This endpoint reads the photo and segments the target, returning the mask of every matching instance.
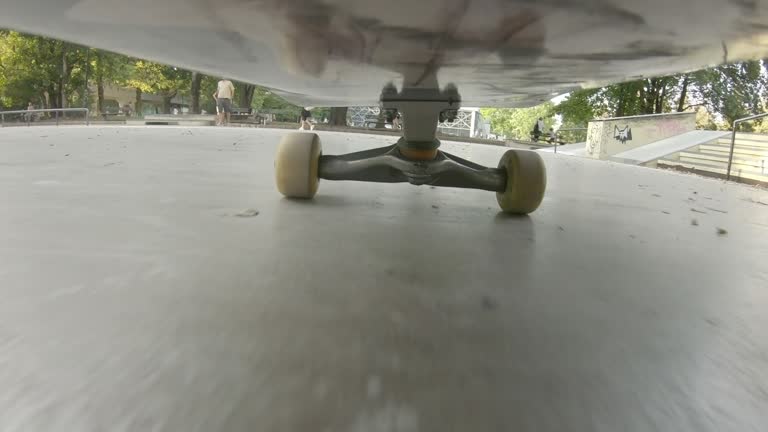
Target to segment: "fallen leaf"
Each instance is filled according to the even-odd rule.
[[[253,217],[259,215],[259,211],[255,209],[248,209],[244,211],[235,215],[237,217]]]

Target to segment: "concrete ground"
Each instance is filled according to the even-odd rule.
[[[498,212],[493,194],[482,191],[324,181],[314,202],[284,200],[274,189],[272,157],[281,131],[225,128],[36,127],[0,129],[0,431],[394,431],[766,431],[768,411],[768,192],[696,176],[543,153],[549,172],[549,191],[540,209],[529,217],[510,218]],[[326,154],[386,145],[388,137],[320,132]],[[495,165],[505,148],[467,144],[445,144],[445,150],[481,163]]]

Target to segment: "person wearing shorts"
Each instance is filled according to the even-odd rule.
[[[391,124],[392,125],[392,129],[400,129],[400,124],[401,116],[398,110],[388,110],[386,114],[386,119],[385,117],[386,122]]]
[[[300,126],[299,130],[305,130],[305,125],[308,130],[313,130],[313,127],[309,121],[311,117],[311,113],[307,107],[303,107],[305,108],[302,108],[301,115]]]
[[[212,95],[216,101],[217,109],[217,125],[224,125],[229,124],[232,110],[232,99],[235,91],[233,83],[229,80],[223,79],[218,82],[216,92]]]

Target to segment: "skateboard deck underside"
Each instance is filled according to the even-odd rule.
[[[216,0],[0,0],[0,27],[44,35],[269,87],[296,104],[322,106],[369,105],[377,103],[382,86],[390,81],[399,87],[425,85],[427,76],[436,75],[440,84],[455,83],[465,106],[532,106],[573,89],[686,71],[737,60],[768,56],[768,0],[742,1],[708,0],[555,0],[541,1],[519,0],[389,0]]]

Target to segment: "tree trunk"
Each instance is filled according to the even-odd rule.
[[[97,83],[97,112],[101,114],[102,112],[103,114],[104,106],[104,87],[103,82],[104,81],[100,80]]]
[[[136,88],[136,96],[134,108],[136,117],[142,117],[142,91],[138,88]]]
[[[641,110],[640,114],[652,114],[654,111],[656,100],[658,96],[657,83],[656,79],[647,79],[646,82],[647,90],[644,91]]]
[[[624,116],[625,91],[624,88],[621,88],[618,103],[617,101],[616,109],[614,113],[614,117],[620,117]]]
[[[654,113],[659,114],[663,112],[663,107],[666,96],[667,88],[667,84],[665,79],[661,84],[662,85],[660,94],[657,96],[656,100]]]
[[[97,85],[97,100],[96,109],[97,113],[102,114],[104,110],[104,91],[103,72],[103,68],[101,56],[100,55],[97,59],[96,81]]]
[[[646,83],[643,83],[640,87],[638,94],[640,106],[640,114],[647,113],[647,104],[648,106],[647,100],[649,96],[648,91],[650,88],[647,89]]]
[[[66,87],[68,80],[67,53],[66,45],[62,43],[62,54],[61,61],[62,59],[61,67],[60,92],[60,103],[62,108],[66,108],[68,106],[67,101]]]
[[[332,107],[330,111],[330,115],[329,124],[332,126],[347,126],[347,115],[348,107]]]
[[[677,112],[682,112],[684,109],[684,105],[687,94],[687,90],[689,83],[689,75],[685,74],[683,81],[680,95],[677,106]]]
[[[173,95],[163,95],[162,109],[162,113],[165,114],[170,114],[171,112],[171,101],[175,94]]]
[[[57,96],[58,94],[54,84],[49,84],[48,89],[48,96],[49,102],[48,107],[54,109],[54,108],[58,108],[57,101]]]
[[[194,114],[200,114],[200,101],[201,83],[203,75],[197,72],[192,72],[191,93],[191,112]]]
[[[255,85],[243,84],[243,90],[239,96],[238,104],[240,108],[251,108],[252,101],[254,94],[256,86]]]

